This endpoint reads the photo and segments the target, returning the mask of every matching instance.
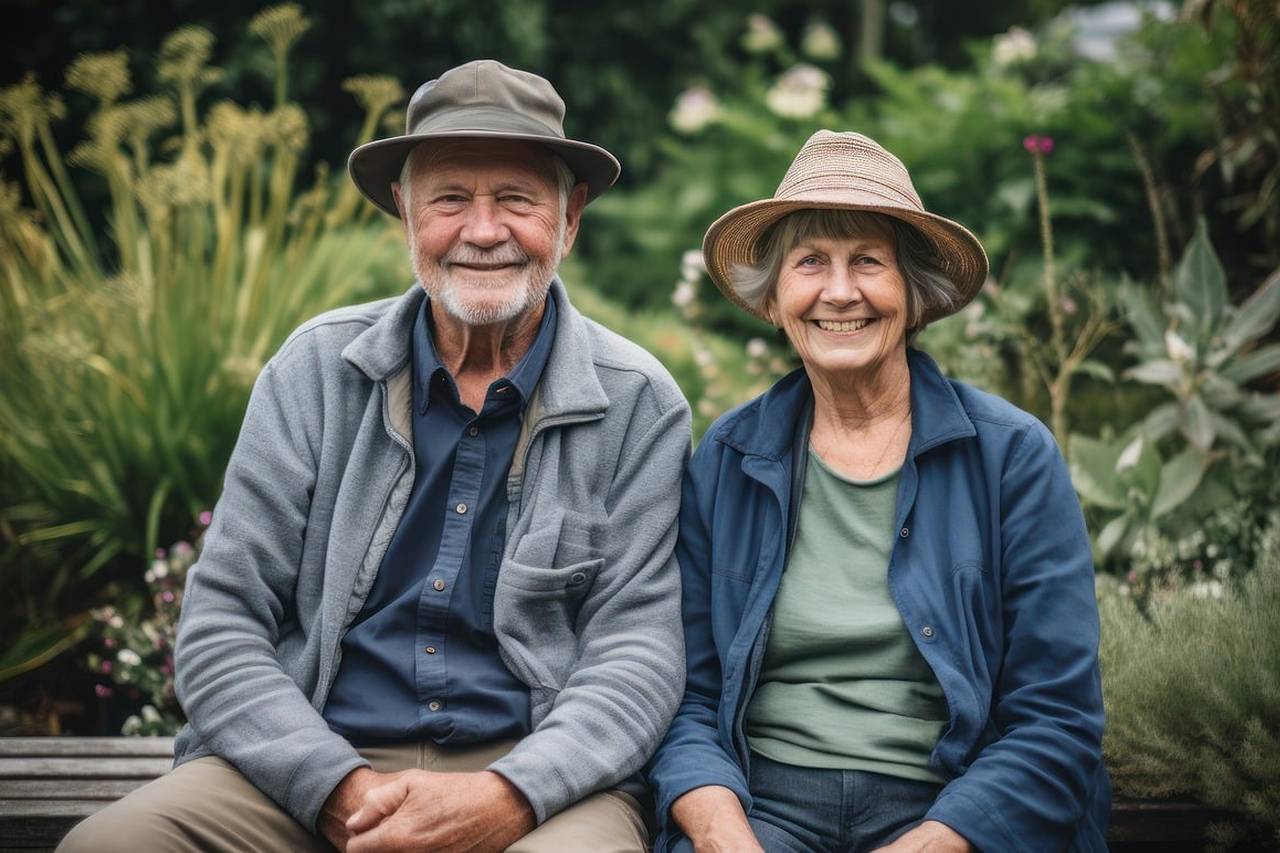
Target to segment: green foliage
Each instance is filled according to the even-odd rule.
[[[1150,292],[1137,287],[1125,287],[1121,295],[1135,336],[1129,349],[1141,362],[1125,372],[1124,377],[1165,388],[1175,399],[1151,411],[1143,428],[1154,440],[1162,439],[1176,429],[1193,446],[1207,452],[1221,437],[1234,445],[1256,463],[1259,459],[1256,444],[1268,445],[1280,440],[1280,393],[1249,393],[1245,386],[1280,370],[1280,344],[1262,342],[1280,318],[1280,268],[1275,271],[1240,306],[1230,305],[1224,271],[1201,220],[1176,272],[1173,298],[1160,313]]]
[[[265,360],[299,322],[332,306],[396,292],[404,285],[403,244],[395,229],[369,224],[370,211],[350,184],[333,182],[322,169],[309,189],[298,188],[295,173],[310,136],[306,115],[287,101],[267,112],[222,100],[199,115],[199,92],[219,75],[205,63],[214,45],[211,33],[185,26],[166,40],[156,68],[167,94],[121,103],[133,86],[123,52],[82,57],[67,73],[68,84],[98,99],[83,142],[64,157],[51,132],[62,102],[29,79],[0,91],[0,128],[20,159],[24,185],[0,185],[0,356],[0,431],[6,438],[0,449],[0,573],[22,615],[8,626],[63,624],[64,607],[86,604],[84,582],[109,565],[115,573],[181,533],[187,520],[216,497],[252,382]],[[104,234],[92,227],[68,175],[68,165],[95,171],[109,189],[109,226]],[[265,11],[256,26],[276,48],[276,58],[306,22],[287,6]],[[398,86],[354,80],[353,91],[373,106],[366,126],[371,132]]]
[[[1263,556],[1254,572],[1237,587],[1227,586],[1225,593],[1206,583],[1175,589],[1152,597],[1144,613],[1127,597],[1104,593],[1099,603],[1102,622],[1101,656],[1107,717],[1103,751],[1116,794],[1133,797],[1188,797],[1267,826],[1269,839],[1254,839],[1254,843],[1280,843],[1280,625],[1280,527],[1271,527]],[[1244,826],[1219,828],[1221,840],[1240,840]]]

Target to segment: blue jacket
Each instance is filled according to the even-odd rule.
[[[926,817],[954,828],[981,850],[1104,851],[1111,792],[1101,756],[1103,705],[1097,654],[1099,630],[1089,538],[1063,459],[1051,434],[1037,419],[996,397],[944,377],[930,357],[910,349],[912,435],[900,477],[896,519],[899,533],[888,567],[888,586],[909,631],[945,694],[949,716],[929,763],[948,780]],[[684,482],[677,556],[682,570],[688,682],[681,706],[650,767],[662,832],[654,849],[667,850],[681,836],[668,811],[678,796],[703,785],[722,785],[736,792],[746,810],[751,809],[743,718],[761,666],[773,603],[788,556],[802,481],[813,400],[809,380],[801,369],[780,380],[768,393],[720,417],[697,448]]]

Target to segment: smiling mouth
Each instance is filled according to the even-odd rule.
[[[491,264],[461,263],[453,263],[452,266],[472,271],[479,271],[483,272],[504,270],[518,267],[521,264],[513,263]]]
[[[812,321],[821,329],[825,331],[839,333],[852,333],[860,330],[875,322],[877,318],[864,318],[860,319],[847,321],[836,321],[818,320]]]

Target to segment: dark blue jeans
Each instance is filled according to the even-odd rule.
[[[813,851],[870,851],[887,844],[920,823],[943,786],[868,772],[808,768],[779,763],[753,752],[748,782],[754,803],[747,818],[759,842],[768,853],[809,853]],[[679,853],[688,853],[694,848],[684,837],[672,848]]]

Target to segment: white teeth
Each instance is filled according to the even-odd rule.
[[[823,330],[835,332],[852,332],[860,329],[872,322],[874,318],[865,318],[857,320],[840,322],[820,320],[816,321],[818,326]]]

